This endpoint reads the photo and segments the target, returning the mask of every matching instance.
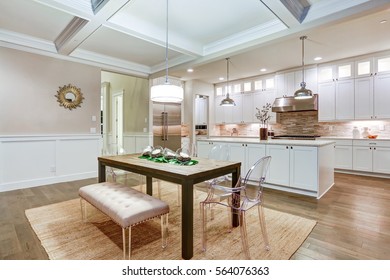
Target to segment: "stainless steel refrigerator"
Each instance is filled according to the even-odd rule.
[[[153,145],[165,147],[175,151],[181,147],[181,104],[175,103],[163,103],[153,102]]]

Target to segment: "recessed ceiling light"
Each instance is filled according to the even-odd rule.
[[[260,69],[261,72],[264,72],[268,70],[265,68]]]
[[[315,57],[314,60],[317,61],[322,60],[322,57]]]
[[[383,24],[387,22],[387,20],[381,20],[380,23]]]
[[[219,80],[222,81],[224,80],[224,77],[219,77]]]
[[[192,68],[190,68],[186,70],[188,71],[186,72],[192,73],[194,70]]]

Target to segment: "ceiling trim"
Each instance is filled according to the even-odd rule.
[[[59,54],[63,52],[63,46],[69,42],[79,31],[81,29],[88,23],[88,20],[82,19],[84,18],[74,17],[71,21],[59,35],[55,40],[54,43]],[[66,54],[66,52],[63,53]]]
[[[0,42],[5,42],[10,44],[11,45],[17,45],[40,50],[47,52],[56,53],[57,51],[55,46],[53,42],[26,35],[2,29],[0,29]]]
[[[204,49],[203,55],[210,55],[219,52],[241,45],[241,49],[248,48],[247,44],[252,43],[253,45],[253,42],[273,34],[288,29],[279,19],[275,19],[269,21],[264,24],[254,27],[225,38],[206,45]]]

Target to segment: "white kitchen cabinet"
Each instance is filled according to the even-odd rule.
[[[235,95],[231,97],[235,102],[236,106],[232,107],[232,123],[237,123],[242,124],[247,123],[251,123],[254,121],[253,102],[253,93],[244,93],[236,95]]]
[[[227,106],[220,106],[221,101],[226,97],[224,96],[217,96],[215,99],[215,104],[214,108],[215,112],[215,123],[220,124],[233,123],[233,107]]]
[[[390,118],[390,74],[379,74],[374,76],[374,119],[386,119]]]
[[[290,146],[290,187],[302,189],[312,191],[316,191],[318,188],[318,177],[319,179],[317,158],[318,158],[317,152],[317,148],[313,147],[299,146]]]
[[[267,183],[285,186],[289,186],[290,182],[290,160],[289,162],[290,155],[289,146],[285,145],[266,145],[266,155],[272,157],[266,180]]]
[[[266,181],[268,183],[279,185],[288,186],[294,188],[312,191],[316,191],[318,187],[318,179],[317,148],[315,147],[300,146],[280,145],[267,145],[266,150],[266,154],[272,157],[268,175]]]
[[[207,124],[208,110],[208,103],[206,98],[198,97],[196,98],[195,99],[195,125],[205,125]]]
[[[355,83],[353,79],[344,79],[342,80],[338,80],[321,83],[318,85],[319,105],[319,115],[318,117],[319,121],[347,120],[353,120],[355,116],[354,115],[355,107],[354,103],[355,89]]]
[[[330,121],[335,120],[335,100],[336,84],[332,81],[330,82],[320,83],[318,86],[319,107],[318,112],[318,120],[321,121]]]
[[[339,62],[334,64],[330,64],[320,65],[318,68],[318,82],[320,83],[339,80],[349,79],[354,78],[355,74],[354,73],[355,70],[354,61],[345,61],[343,62]]]
[[[212,141],[197,141],[197,157],[204,158],[208,158],[209,154],[211,150],[214,146],[215,144],[217,144]]]
[[[340,169],[352,170],[353,149],[352,148],[352,140],[336,140],[336,142],[334,146],[335,156],[335,168]]]
[[[229,161],[241,161],[241,175],[243,179],[250,168],[256,161],[265,156],[265,144],[237,143],[229,143]],[[260,176],[258,167],[252,173],[250,179],[254,180],[258,180]]]
[[[357,140],[353,140],[353,170],[360,171],[380,173],[390,174],[390,141],[377,141]]]
[[[344,80],[336,81],[335,98],[335,116],[336,120],[354,120],[354,113],[355,107],[354,103],[355,97],[354,99],[355,93],[355,83],[354,79],[346,79]]]
[[[372,119],[374,115],[373,94],[374,96],[374,82],[373,77],[369,76],[355,79],[355,120],[361,120]]]
[[[359,78],[355,79],[355,119],[361,119],[359,120],[370,119],[390,119],[390,74],[375,75],[367,77]]]
[[[302,74],[302,70],[297,70],[291,72],[279,73],[275,76],[276,86],[276,90],[275,97],[281,97],[285,95],[288,96],[292,96],[300,87],[300,85],[303,80]],[[306,83],[306,88],[310,89],[313,93],[317,93],[318,88],[317,87],[317,68],[310,68],[305,70],[305,77],[304,79]]]

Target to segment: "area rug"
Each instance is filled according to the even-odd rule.
[[[80,203],[79,199],[72,200],[31,209],[26,210],[25,213],[33,229],[51,260],[111,260],[122,259],[122,233],[121,228],[100,212],[92,207],[88,207],[88,220],[85,224],[81,219]],[[253,209],[247,213],[247,226],[250,249],[252,259],[277,260],[288,260],[300,246],[312,230],[316,223],[316,221],[265,208],[266,223],[271,249],[267,251],[264,244],[259,223],[257,210]],[[132,259],[145,260],[159,259],[164,260],[181,260],[181,209],[177,202],[178,190],[176,185],[165,183],[161,187],[161,194],[160,198],[170,204],[168,248],[161,249],[160,219],[154,220],[135,226],[132,231]],[[213,259],[217,260],[228,259],[246,259],[242,248],[239,228],[235,228],[232,232],[228,232],[228,213],[225,207],[219,206],[215,207],[213,219],[209,219],[207,235],[208,246],[206,252],[202,252],[201,241],[201,223],[199,207],[199,203],[204,197],[203,192],[196,192],[194,198],[194,259]]]

